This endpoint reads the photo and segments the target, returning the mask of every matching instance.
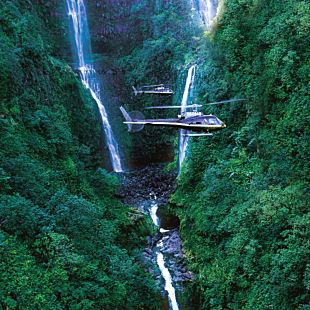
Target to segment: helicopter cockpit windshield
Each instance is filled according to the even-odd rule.
[[[170,90],[170,89],[163,86],[158,86],[160,87],[155,87],[154,90],[159,91],[161,91]]]
[[[209,125],[220,125],[223,123],[215,116],[207,116],[205,119],[205,123]]]

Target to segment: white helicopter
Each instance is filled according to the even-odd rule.
[[[203,106],[201,105],[194,104],[183,107],[184,106],[159,106],[147,107],[144,109],[167,109],[174,108],[181,109],[182,113],[177,118],[169,119],[144,119],[142,112],[134,112],[128,113],[122,106],[120,109],[126,121],[124,122],[128,127],[128,132],[135,132],[139,131],[143,129],[145,125],[155,126],[172,127],[178,129],[185,129],[186,131],[185,136],[212,136],[212,132],[220,130],[226,128],[226,126],[217,116],[210,114],[205,116],[202,112],[198,112],[198,108]],[[207,104],[211,105],[243,101],[246,99],[231,99],[227,100],[209,103]],[[186,111],[190,109],[193,111]]]
[[[164,85],[165,84],[157,84],[159,85],[154,85],[142,86],[138,88],[138,89],[133,86],[132,86],[135,95],[142,94],[150,94],[169,95],[173,95],[174,93],[169,87]]]

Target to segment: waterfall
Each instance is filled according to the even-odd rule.
[[[189,69],[183,94],[183,96],[181,104],[182,108],[181,109],[181,113],[187,113],[185,108],[187,105],[190,98],[193,97],[193,93],[194,83],[196,71],[196,65],[192,65]],[[180,132],[179,147],[179,171],[180,171],[182,163],[185,157],[186,151],[188,145],[189,137],[185,136],[184,135],[186,131],[182,129]]]
[[[92,64],[91,46],[86,12],[85,6],[83,0],[66,0],[68,14],[70,22],[70,30],[72,34],[72,47],[74,52],[74,56],[78,64],[78,69],[81,74],[81,80],[85,88],[89,90],[93,98],[96,102],[98,106],[103,124],[104,132],[109,151],[114,172],[123,172],[117,143],[114,137],[111,126],[109,122],[106,110],[101,100],[100,93],[100,86],[97,74]]]
[[[206,27],[210,29],[214,20],[217,15],[218,7],[218,0],[190,0],[190,5],[193,17],[197,7],[200,18]],[[192,65],[189,69],[184,90],[181,106],[182,106],[181,111],[182,113],[186,113],[185,107],[186,107],[189,101],[193,99],[193,93],[194,83],[196,71],[196,65]],[[186,154],[186,150],[189,142],[189,137],[184,136],[185,130],[180,130],[179,149],[179,172],[181,169],[181,167]]]
[[[163,277],[165,281],[165,289],[168,293],[168,297],[170,306],[170,309],[175,310],[179,310],[179,308],[177,302],[175,293],[175,289],[173,286],[171,275],[168,269],[166,268],[163,254],[161,253],[161,249],[163,246],[162,240],[158,243],[159,249],[156,254],[157,256],[157,263]],[[158,209],[158,206],[156,201],[157,197],[155,196],[150,209],[149,211],[153,222],[157,227],[160,226],[160,221],[156,213]],[[166,232],[169,230],[163,230],[161,227],[160,231],[162,232]]]
[[[218,0],[199,0],[198,3],[198,8],[199,14],[204,24],[207,28],[211,28],[212,24],[212,22],[216,16],[217,14],[218,4]]]

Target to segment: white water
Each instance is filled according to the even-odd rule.
[[[217,14],[218,4],[218,0],[199,0],[198,3],[198,8],[199,14],[205,26],[210,29],[212,27],[212,23]]]
[[[191,10],[193,15],[197,7],[200,18],[206,27],[210,29],[214,20],[217,15],[218,7],[218,0],[190,0]],[[182,113],[186,113],[185,107],[188,105],[189,101],[193,99],[193,92],[196,70],[196,65],[192,65],[189,69],[184,90],[181,106],[182,106],[181,111]],[[186,151],[188,146],[189,141],[189,137],[184,136],[185,130],[180,130],[179,149],[179,172],[181,171],[181,167],[186,155]]]
[[[184,108],[188,105],[189,100],[193,95],[193,91],[195,78],[196,70],[196,65],[192,65],[189,69],[183,94],[182,102],[181,103],[182,108],[181,109],[181,113],[186,113],[186,109]],[[180,132],[179,149],[179,172],[181,169],[181,167],[184,160],[186,154],[186,150],[188,145],[189,137],[184,136],[184,135],[186,131],[182,129]]]
[[[158,209],[158,206],[155,201],[153,201],[151,207],[150,212],[149,210],[150,214],[150,215],[154,224],[157,226],[159,226],[160,225],[159,220],[159,219],[156,214]]]
[[[157,263],[165,280],[165,289],[168,293],[170,304],[172,310],[178,310],[179,308],[177,303],[175,294],[175,290],[173,286],[171,276],[169,271],[165,266],[163,254],[160,252],[158,252],[157,257]]]
[[[170,309],[175,310],[179,310],[179,308],[177,302],[175,293],[175,289],[173,286],[171,275],[169,271],[165,266],[165,263],[163,254],[161,253],[161,249],[163,246],[162,240],[158,243],[159,249],[157,252],[157,263],[161,272],[162,275],[165,281],[165,289],[168,293],[168,297],[170,306]],[[149,211],[154,224],[158,227],[160,224],[159,218],[157,217],[156,213],[158,209],[158,206],[156,202],[156,195],[152,203],[150,211]],[[169,230],[160,229],[161,232],[166,232]]]
[[[97,104],[99,109],[103,125],[105,136],[109,151],[113,169],[116,172],[123,172],[117,143],[114,137],[108,118],[106,110],[100,98],[100,87],[96,72],[92,65],[90,40],[85,6],[83,0],[66,0],[67,6],[67,10],[70,22],[70,27],[73,37],[72,41],[75,54],[78,64],[78,68],[81,73],[81,79],[85,88],[89,89],[90,93]]]

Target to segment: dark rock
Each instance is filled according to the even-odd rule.
[[[117,195],[120,197],[125,204],[132,205],[145,214],[148,214],[151,207],[155,200],[158,207],[162,206],[168,203],[170,195],[175,188],[176,173],[163,173],[163,166],[159,165],[152,165],[142,169],[120,174],[118,176],[122,185]],[[142,254],[143,259],[146,263],[154,266],[154,268],[148,268],[148,272],[152,273],[158,285],[163,285],[162,276],[158,274],[157,261],[157,251],[161,251],[165,257],[165,266],[169,269],[174,283],[181,283],[185,281],[191,281],[193,277],[186,267],[186,264],[182,248],[182,244],[178,229],[175,228],[163,233],[157,232],[153,237],[147,236],[146,241],[147,246],[144,250]]]
[[[152,243],[152,238],[149,236],[146,237],[147,244],[149,247]]]
[[[156,233],[152,239],[152,247],[156,246],[159,240],[161,240],[163,236],[163,234],[159,232],[160,233]]]

